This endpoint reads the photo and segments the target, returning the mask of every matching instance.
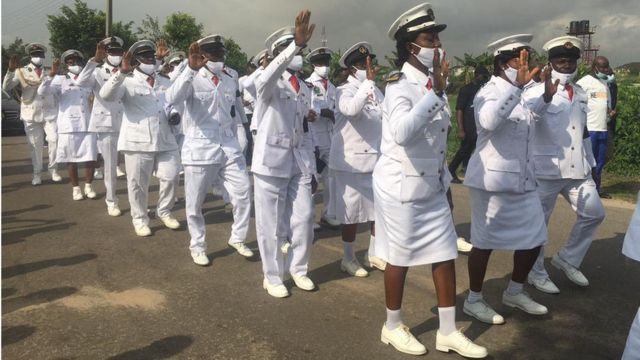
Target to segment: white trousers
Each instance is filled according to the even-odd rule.
[[[151,177],[154,169],[159,180],[159,195],[156,213],[157,217],[164,217],[169,216],[175,201],[175,178],[178,171],[179,161],[179,156],[177,150],[157,152],[140,152],[124,151],[126,173],[127,173],[128,196],[130,205],[133,225],[137,227],[144,225],[148,225],[149,221],[148,212],[148,191]]]
[[[629,333],[624,351],[622,356],[622,360],[640,360],[640,307],[634,319]]]
[[[118,205],[118,200],[116,192],[117,178],[116,170],[118,159],[117,142],[119,133],[115,132],[97,132],[97,148],[103,159],[104,175],[104,181],[106,192],[105,201],[108,207],[113,207]]]
[[[298,276],[307,274],[313,234],[313,214],[311,190],[311,175],[298,174],[288,178],[283,178],[254,174],[254,192],[256,232],[262,262],[264,277],[273,285],[282,284],[286,268],[290,274]],[[291,245],[286,263],[280,247],[289,238]]]
[[[55,121],[35,122],[25,122],[24,121],[25,132],[29,144],[33,170],[33,174],[40,174],[43,168],[43,151],[45,139],[48,143],[48,154],[49,158],[48,168],[50,171],[56,169],[57,165],[56,157],[57,145],[57,125]]]
[[[322,216],[327,218],[336,219],[335,202],[335,181],[334,174],[329,169],[329,161],[330,147],[319,147],[319,158],[327,164],[321,173],[322,177],[323,188],[322,193],[323,205]]]
[[[247,147],[248,145],[248,138],[247,138],[245,129],[243,124],[238,124],[237,127],[237,132],[236,136],[238,140],[243,154],[246,154]]]
[[[598,226],[604,220],[605,212],[593,179],[577,179],[539,180],[537,189],[541,202],[547,225],[555,206],[558,194],[562,195],[569,203],[577,215],[577,220],[573,227],[566,244],[559,250],[559,256],[574,267],[579,268],[592,242]],[[542,248],[531,272],[532,277],[537,279],[549,277],[544,265],[544,248]]]
[[[186,212],[188,228],[191,237],[189,249],[193,252],[202,252],[206,250],[205,230],[205,222],[202,210],[203,203],[214,179],[219,178],[227,191],[230,195],[230,199],[233,206],[233,223],[229,243],[243,243],[246,239],[249,227],[251,210],[250,191],[250,183],[244,157],[238,157],[233,160],[228,160],[223,164],[197,165],[184,165],[185,179],[185,190]]]

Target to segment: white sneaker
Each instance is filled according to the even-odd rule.
[[[191,252],[191,256],[193,260],[194,263],[200,266],[206,266],[210,264],[210,262],[205,252]]]
[[[363,265],[366,267],[371,269],[376,268],[381,271],[385,271],[386,266],[386,262],[380,258],[376,256],[369,256],[369,253],[367,252],[364,257]]]
[[[73,189],[72,193],[72,197],[74,201],[82,200],[84,198],[80,187],[78,186],[74,186]]]
[[[543,315],[548,313],[548,309],[544,306],[534,301],[529,295],[529,294],[523,291],[515,295],[511,295],[504,291],[503,293],[502,300],[503,304],[510,307],[516,307],[530,314],[535,315]]]
[[[50,169],[50,173],[52,181],[57,182],[63,181],[62,180],[62,178],[58,173],[56,169],[52,169],[51,171]]]
[[[136,235],[142,237],[150,236],[151,235],[151,231],[149,227],[146,225],[141,225],[143,226],[134,227]]]
[[[551,264],[558,269],[563,271],[570,281],[571,281],[577,285],[585,287],[589,285],[589,281],[583,274],[580,270],[562,259],[557,253],[552,257]]]
[[[465,299],[463,307],[463,312],[468,315],[477,319],[482,322],[490,324],[504,324],[505,321],[503,317],[492,309],[484,299],[471,303],[466,299]]]
[[[94,179],[96,179],[100,180],[104,178],[103,170],[100,168],[94,170]]]
[[[92,188],[92,186],[90,183],[86,183],[84,187],[84,193],[87,198],[92,199],[94,199],[98,196]]]
[[[313,227],[313,231],[316,232],[321,230],[322,228],[323,227],[319,224],[314,222]]]
[[[287,241],[285,241],[281,247],[281,252],[286,255],[288,252],[291,246],[291,244]]]
[[[263,282],[263,289],[265,289],[269,295],[270,295],[277,298],[282,298],[287,297],[290,295],[288,290],[287,289],[283,284],[275,285],[270,284],[267,280],[268,279],[264,279]]]
[[[180,228],[180,224],[176,219],[171,217],[172,216],[167,216],[165,217],[160,217],[160,219],[166,227],[170,229],[175,230]]]
[[[311,291],[315,289],[315,285],[311,279],[308,276],[304,275],[294,275],[292,274],[291,276],[296,286],[301,289],[307,291]]]
[[[445,336],[438,329],[436,339],[436,350],[444,352],[448,352],[452,350],[465,357],[472,358],[483,358],[487,356],[488,352],[486,348],[475,344],[462,333],[461,331],[457,330],[450,334]]]
[[[556,294],[560,293],[559,288],[547,277],[539,279],[535,279],[530,274],[528,277],[528,283],[532,285],[537,289],[542,292],[550,294]]]
[[[345,259],[342,259],[340,266],[341,271],[345,272],[353,276],[358,277],[366,277],[368,276],[368,272],[358,263],[357,259],[354,259],[350,261],[345,261]]]
[[[33,186],[37,186],[41,184],[42,182],[40,174],[34,174],[31,182]]]
[[[122,170],[121,169],[118,165],[116,168],[116,173],[117,177],[121,177],[126,175],[126,173]]]
[[[236,250],[241,256],[249,258],[254,256],[254,252],[243,243],[241,242],[238,243],[234,243],[228,242],[228,245]]]
[[[401,352],[413,355],[422,355],[427,353],[426,347],[415,338],[410,332],[408,327],[403,324],[392,330],[387,329],[386,324],[384,324],[381,333],[381,341],[387,345],[391,344],[395,349]]]
[[[116,217],[121,215],[121,211],[117,205],[113,206],[108,206],[107,211],[109,216]]]
[[[469,252],[472,250],[473,246],[472,244],[466,241],[464,237],[458,237],[457,240],[457,248],[459,252]]]
[[[332,229],[335,229],[339,228],[341,224],[336,219],[330,218],[323,216],[322,218],[321,216],[320,224],[323,225],[324,225]]]

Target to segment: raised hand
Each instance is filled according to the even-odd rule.
[[[206,64],[207,60],[201,53],[199,45],[197,42],[193,42],[189,47],[188,58],[188,64],[190,68],[196,71],[203,67]]]
[[[53,62],[50,72],[50,76],[53,77],[57,75],[59,71],[60,65],[60,61],[59,59],[55,59]]]
[[[166,42],[164,39],[160,39],[157,44],[156,47],[156,59],[161,60],[162,60],[167,56],[169,55],[170,51],[166,44]]]
[[[377,69],[373,66],[371,56],[367,56],[366,61],[366,71],[367,79],[370,80],[375,81],[375,79],[377,75],[379,69]]]
[[[557,91],[560,80],[559,79],[553,82],[551,76],[552,68],[549,63],[544,69],[541,74],[541,78],[545,85],[545,90],[543,96],[544,101],[547,103],[551,102],[553,98]]]
[[[434,79],[434,88],[436,92],[445,91],[447,84],[447,80],[449,73],[449,63],[445,59],[445,55],[440,60],[440,52],[438,48],[434,52],[434,56],[433,63],[434,67],[433,71]]]
[[[99,63],[103,62],[106,58],[107,57],[105,44],[102,41],[97,44],[96,51],[94,57],[94,61],[98,62]]]
[[[521,49],[520,54],[519,63],[520,65],[517,71],[516,83],[515,85],[522,87],[530,82],[540,70],[538,66],[530,70],[528,60],[528,51],[525,49]]]
[[[131,64],[133,58],[133,54],[131,52],[127,51],[124,55],[122,61],[120,65],[120,72],[126,74],[132,72],[134,68]]]
[[[18,67],[18,59],[17,55],[12,55],[9,60],[8,69],[9,71],[14,72]]]
[[[295,20],[295,34],[294,36],[295,44],[300,47],[304,47],[311,38],[316,24],[309,24],[310,16],[310,12],[308,9],[300,12],[297,16]]]

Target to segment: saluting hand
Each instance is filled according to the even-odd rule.
[[[133,55],[131,52],[127,51],[124,55],[122,61],[120,65],[120,72],[125,74],[129,73],[133,71],[133,67],[131,64],[131,60],[132,62]]]
[[[560,80],[558,78],[554,83],[551,76],[552,68],[549,63],[544,69],[541,74],[541,78],[545,85],[545,90],[543,96],[544,101],[547,103],[551,102],[553,98],[557,91]]]
[[[377,75],[379,69],[378,69],[373,66],[371,56],[367,56],[366,61],[366,71],[367,79],[373,81],[375,81],[375,79]]]
[[[522,87],[530,82],[540,70],[540,68],[536,67],[531,70],[529,69],[528,58],[528,52],[526,49],[522,49],[520,53],[520,57],[519,61],[520,65],[517,72],[516,82],[518,83],[514,85]]]
[[[310,12],[308,9],[300,12],[297,16],[295,20],[295,32],[294,39],[297,46],[301,47],[305,46],[312,36],[316,24],[309,24],[310,16]]]
[[[313,110],[309,110],[309,111],[306,118],[308,122],[313,122],[315,121],[317,117],[317,113]]]
[[[16,55],[12,55],[9,60],[8,69],[9,71],[13,72],[17,69],[18,65],[18,59]]]
[[[59,59],[55,59],[53,62],[50,72],[50,77],[53,77],[57,75],[60,67],[60,61]]]
[[[97,44],[96,51],[94,57],[94,61],[99,63],[103,62],[106,58],[107,57],[105,44],[102,41]]]
[[[193,42],[189,47],[188,62],[189,67],[193,70],[197,71],[201,68],[206,64],[207,60],[201,53],[199,45],[197,42]]]
[[[166,44],[166,42],[164,39],[160,39],[157,44],[156,47],[156,59],[158,60],[162,60],[167,56],[169,55],[170,51]]]
[[[445,59],[444,54],[441,60],[439,48],[434,51],[434,57],[433,61],[434,69],[434,78],[435,82],[434,87],[435,91],[445,91],[447,84],[447,80],[449,73],[449,63]]]

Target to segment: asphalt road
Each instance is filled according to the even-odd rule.
[[[316,292],[305,292],[293,287],[289,299],[274,299],[261,288],[262,277],[260,259],[246,260],[226,247],[231,221],[220,199],[210,196],[205,205],[209,248],[208,253],[213,260],[209,268],[193,265],[189,253],[183,200],[176,205],[175,214],[183,226],[178,232],[164,228],[157,218],[151,221],[153,237],[136,238],[131,224],[124,178],[117,186],[124,215],[115,219],[106,215],[103,184],[96,180],[97,200],[72,201],[69,182],[54,185],[44,173],[42,186],[31,187],[29,153],[23,137],[2,138],[2,356],[6,359],[412,359],[379,342],[380,331],[385,316],[383,274],[374,270],[367,279],[347,277],[339,269],[341,246],[338,232],[327,230],[319,231],[312,253],[309,275],[320,287]],[[640,265],[621,256],[622,239],[632,213],[632,204],[606,201],[606,216],[582,268],[592,285],[579,289],[548,264],[549,272],[562,291],[560,295],[546,295],[526,286],[535,299],[549,307],[550,314],[538,318],[505,307],[500,303],[501,291],[506,287],[512,265],[511,252],[496,252],[490,261],[484,291],[487,300],[506,317],[506,325],[490,326],[472,320],[460,309],[468,288],[467,257],[462,255],[457,259],[458,325],[479,344],[488,347],[492,359],[620,359],[632,318],[640,303]],[[435,350],[435,332],[438,325],[435,296],[429,266],[411,269],[403,305],[404,321],[429,350],[428,359],[461,359],[457,354],[444,354]],[[559,201],[550,226],[550,243],[547,249],[547,263],[566,238],[576,217],[563,199]],[[455,184],[453,188],[455,206],[454,215],[459,234],[468,237],[470,213],[467,188]],[[363,227],[356,244],[360,258],[368,245],[368,234]],[[248,245],[257,250],[253,222]],[[155,208],[157,182],[152,184],[151,209]]]

